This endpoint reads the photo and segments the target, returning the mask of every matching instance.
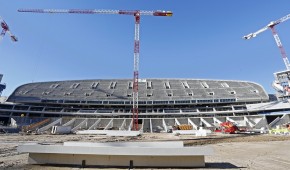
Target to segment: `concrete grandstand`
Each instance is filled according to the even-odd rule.
[[[180,113],[192,114],[203,113],[223,112],[239,110],[246,104],[267,102],[269,98],[263,87],[255,83],[239,81],[200,80],[184,79],[144,79],[139,81],[139,107],[140,115],[151,115],[156,112],[158,117],[158,115]],[[130,115],[132,102],[132,80],[126,79],[114,80],[94,80],[49,82],[33,83],[23,85],[17,88],[9,97],[7,102],[16,103],[13,109],[22,110],[21,115],[23,113],[32,115],[36,112],[46,115],[58,113],[56,115],[74,115],[78,113],[82,115],[86,114],[100,116],[104,113],[111,113],[111,115]],[[4,107],[13,107],[10,103]]]
[[[200,127],[214,128],[219,126],[220,122],[231,121],[241,127],[261,128],[266,126],[277,118],[273,118],[269,121],[266,117],[258,114],[265,112],[265,109],[258,109],[260,105],[265,107],[265,103],[269,103],[269,97],[262,86],[253,82],[241,81],[217,80],[177,79],[139,79],[139,123],[142,130],[148,132],[167,131],[169,126],[181,124],[191,124],[196,130]],[[0,114],[3,125],[10,123],[11,117],[19,124],[25,125],[42,120],[50,119],[37,130],[44,131],[55,125],[72,126],[72,131],[80,129],[101,129],[106,130],[110,129],[127,130],[131,130],[132,120],[132,91],[133,83],[131,79],[97,79],[93,80],[59,81],[32,83],[26,84],[19,87],[10,95],[5,103],[0,104]]]

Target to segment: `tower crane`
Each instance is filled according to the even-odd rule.
[[[247,40],[255,37],[259,34],[267,30],[267,29],[271,29],[273,36],[278,47],[280,51],[285,65],[288,71],[289,69],[290,71],[290,66],[289,61],[284,48],[279,37],[277,32],[275,28],[275,26],[290,19],[290,14],[287,15],[275,21],[270,22],[268,25],[257,31],[253,33],[251,33],[243,37],[243,38]]]
[[[5,21],[3,20],[1,16],[0,17],[0,22],[2,29],[0,36],[0,43],[1,41],[5,35],[7,33],[8,33],[12,41],[14,42],[18,41],[18,40],[15,35],[13,35],[10,31],[9,27]]]
[[[133,109],[132,107],[133,116],[132,121],[133,119],[133,130],[138,130],[138,93],[139,61],[139,55],[140,41],[139,37],[140,21],[140,17],[141,15],[154,16],[172,16],[173,13],[170,11],[164,11],[158,10],[154,11],[136,10],[113,10],[95,9],[91,10],[71,9],[19,9],[18,12],[23,12],[44,13],[59,13],[80,14],[114,14],[129,15],[134,16],[135,20],[135,24],[134,45],[134,62],[133,83]]]

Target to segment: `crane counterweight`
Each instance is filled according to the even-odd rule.
[[[256,37],[257,36],[252,33],[251,33],[245,36],[243,36],[243,39],[247,39],[245,40],[252,38],[252,37]]]

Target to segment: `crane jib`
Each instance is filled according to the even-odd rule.
[[[245,40],[250,39],[257,36],[259,34],[269,29],[272,31],[272,34],[277,45],[282,56],[284,63],[286,66],[287,70],[290,70],[289,62],[284,48],[276,30],[275,31],[275,26],[290,19],[290,14],[287,15],[275,21],[271,21],[268,25],[257,31],[253,33],[251,33],[243,37]]]
[[[138,13],[141,15],[161,16],[171,16],[174,14],[170,11],[160,11],[162,10],[152,11],[134,10],[114,10],[96,9],[83,9],[85,10],[79,9],[18,9],[18,12],[23,12],[42,13],[68,13],[87,14],[118,14],[131,15],[135,15]]]

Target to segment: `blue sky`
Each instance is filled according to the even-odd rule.
[[[141,17],[140,44],[140,78],[186,78],[209,79],[242,80],[257,82],[265,87],[266,91],[273,93],[271,86],[273,79],[273,73],[277,71],[286,70],[279,51],[269,30],[248,41],[241,39],[245,35],[254,32],[268,24],[271,20],[276,20],[290,13],[290,0],[254,0],[242,0],[238,1],[226,0],[215,1],[211,0],[154,0],[149,1],[133,0],[28,0],[11,0],[7,1],[1,0],[0,15],[6,20],[11,30],[18,38],[20,42],[12,43],[7,35],[0,44],[0,73],[4,74],[2,82],[7,83],[7,88],[2,95],[10,95],[16,87],[26,83],[44,81],[90,79],[133,78],[133,56],[134,20],[133,16],[112,15],[47,14],[27,13],[19,13],[16,9],[25,8],[62,9],[113,9],[170,10],[174,12],[173,17],[159,17],[145,16]],[[290,21],[286,21],[276,27],[286,51],[290,56]]]

